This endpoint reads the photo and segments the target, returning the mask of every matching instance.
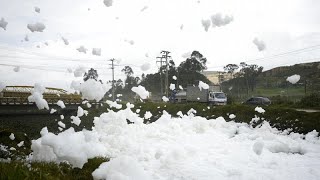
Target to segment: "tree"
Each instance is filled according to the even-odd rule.
[[[188,85],[197,84],[199,80],[209,84],[210,84],[210,81],[200,72],[206,69],[206,64],[207,60],[202,54],[197,51],[193,51],[190,57],[185,60],[186,61],[181,62],[179,66],[177,68],[173,60],[169,61],[168,73],[169,79],[169,84],[177,84],[182,86],[185,87]],[[157,94],[161,92],[160,77],[161,71],[163,75],[166,69],[166,65],[162,65],[164,66],[160,67],[158,72],[154,74],[147,74],[146,76],[142,78],[141,85],[145,87],[146,87],[147,90],[153,92],[151,93]],[[171,77],[175,76],[179,79],[175,80]]]
[[[233,78],[233,75],[234,71],[238,69],[240,67],[236,64],[229,64],[225,66],[224,65],[224,70],[229,73],[230,73],[232,78]]]
[[[207,68],[206,65],[207,60],[201,53],[197,51],[193,51],[190,57],[185,60],[187,61],[184,61],[178,66],[179,72],[196,72],[200,73],[201,72]]]
[[[124,72],[127,77],[133,75],[134,73],[131,67],[130,66],[126,66],[120,71]]]
[[[126,66],[121,70],[126,76],[126,78],[124,84],[124,92],[127,93],[131,93],[131,88],[138,85],[140,81],[140,79],[141,78],[132,76],[134,73],[131,67],[130,66]]]
[[[92,68],[88,70],[88,74],[86,71],[83,78],[84,81],[87,81],[89,79],[95,79],[93,80],[98,81],[98,75],[97,70],[96,70]]]
[[[179,74],[179,84],[185,87],[188,85],[198,83],[198,81],[202,81],[210,84],[210,82],[201,72],[206,69],[206,64],[207,60],[201,53],[197,51],[193,51],[190,57],[185,60],[186,61],[181,62],[177,69]]]
[[[244,62],[242,62],[240,63],[241,69],[240,71],[244,78],[245,78],[247,87],[247,95],[250,88],[251,91],[253,91],[256,85],[256,79],[258,76],[258,75],[262,73],[263,67],[255,64],[249,65]]]

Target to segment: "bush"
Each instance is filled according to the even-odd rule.
[[[286,96],[282,96],[278,95],[279,96],[272,96],[270,99],[272,103],[272,104],[281,105],[292,105],[295,103],[292,101],[288,99],[290,98]]]
[[[300,100],[299,104],[298,102],[299,107],[303,107],[316,108],[320,108],[320,93],[314,93],[308,96],[306,96]]]
[[[50,180],[59,179],[93,179],[92,172],[99,167],[101,163],[109,161],[110,160],[106,158],[98,157],[97,158],[89,159],[87,163],[85,163],[82,169],[78,168],[72,168],[70,164],[64,163],[59,163],[49,162],[51,163],[43,162],[27,162],[23,160],[19,160],[8,162],[0,162],[0,168],[1,172],[0,175],[0,179],[46,179]]]
[[[231,105],[234,104],[235,104],[235,98],[232,96],[227,96],[227,104]]]

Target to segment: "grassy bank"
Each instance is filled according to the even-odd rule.
[[[9,162],[0,162],[0,179],[4,180],[7,179],[17,180],[20,179],[34,179],[45,180],[68,179],[88,180],[92,179],[92,172],[99,167],[101,163],[108,161],[108,159],[102,158],[95,158],[93,159],[89,159],[87,163],[84,165],[82,169],[78,168],[72,168],[70,164],[64,163],[57,164],[57,163],[30,162],[20,161],[22,160],[17,160]]]
[[[198,116],[206,117],[208,119],[213,119],[217,117],[222,116],[227,121],[232,121],[229,117],[230,113],[236,115],[236,119],[232,119],[237,122],[243,122],[248,123],[256,116],[260,117],[262,123],[263,119],[269,122],[271,126],[275,127],[280,130],[291,128],[293,132],[302,133],[304,134],[314,130],[320,131],[320,112],[310,113],[305,112],[297,111],[291,108],[286,108],[282,106],[275,105],[273,106],[263,107],[266,111],[263,115],[254,110],[256,106],[240,105],[217,106],[209,107],[205,104],[198,103],[176,104],[152,103],[140,103],[142,104],[137,104],[135,108],[141,108],[140,115],[143,115],[146,111],[150,111],[154,116],[150,119],[151,123],[161,116],[163,110],[165,110],[175,117],[178,111],[182,111],[183,114],[185,114],[192,108],[196,110]]]

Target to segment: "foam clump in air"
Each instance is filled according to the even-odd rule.
[[[148,7],[149,6],[144,6],[140,11],[142,12],[146,10]]]
[[[57,110],[53,108],[51,108],[50,114],[52,114],[56,112]]]
[[[111,109],[113,107],[117,109],[121,109],[122,108],[122,104],[118,104],[117,102],[112,102],[114,101],[107,100],[106,102],[110,107]]]
[[[59,100],[56,104],[63,109],[64,108],[66,107],[63,101]]]
[[[170,99],[165,96],[163,96],[162,99],[164,102],[168,102],[169,100]]]
[[[192,52],[190,50],[189,52],[183,53],[181,56],[181,57],[186,58],[192,57],[191,56]]]
[[[40,13],[40,8],[38,7],[34,7],[35,12]]]
[[[142,71],[146,71],[150,69],[151,66],[150,63],[146,63],[142,65],[141,64],[141,69]]]
[[[71,116],[70,118],[73,120],[70,122],[76,125],[79,126],[81,122],[80,118],[77,116]]]
[[[15,136],[12,132],[9,137],[12,141],[13,140],[15,139]]]
[[[77,67],[74,71],[74,77],[82,77],[83,75],[86,71],[85,67],[81,66]]]
[[[145,89],[146,88],[140,85],[137,87],[132,87],[132,88],[131,90],[141,97],[143,99],[147,99],[149,96],[149,92]]]
[[[266,49],[266,46],[264,41],[260,40],[257,38],[256,37],[253,41],[254,45],[255,44],[259,51],[262,51]]]
[[[178,111],[176,115],[177,115],[181,117],[183,117],[183,113],[180,111]]]
[[[61,121],[59,121],[58,124],[60,127],[65,128],[66,127],[64,123]]]
[[[177,77],[175,76],[172,77],[173,80],[177,80]]]
[[[19,147],[20,147],[24,145],[24,141],[22,141],[16,145],[18,146]]]
[[[208,31],[211,25],[211,23],[210,19],[206,19],[208,20],[203,20],[201,21],[202,25],[207,33],[207,31]]]
[[[227,15],[223,17],[221,13],[218,13],[211,16],[212,27],[219,27],[224,26],[232,22],[233,20],[233,16],[229,16]]]
[[[13,70],[15,72],[19,72],[20,70],[20,66],[16,66]]]
[[[146,111],[145,115],[144,116],[145,119],[150,119],[152,117],[152,113],[150,111]]]
[[[209,89],[209,85],[201,81],[199,81],[199,85],[198,86],[200,90],[205,89]]]
[[[255,109],[255,111],[263,114],[264,112],[265,114],[265,110],[261,107],[258,107],[258,105]]]
[[[103,3],[104,3],[106,7],[111,7],[113,4],[113,0],[104,0]]]
[[[74,79],[71,83],[70,88],[76,90],[80,90],[80,86],[81,82],[80,81],[76,81]],[[78,73],[77,71],[76,75]]]
[[[31,90],[31,94],[28,98],[28,101],[31,102],[35,102],[37,107],[38,107],[39,110],[44,109],[50,110],[49,109],[49,107],[47,102],[44,98],[43,100],[43,94],[45,91],[45,87],[44,87],[41,85],[37,83],[33,86],[35,87]]]
[[[41,137],[42,137],[47,134],[48,134],[48,129],[49,128],[45,127],[41,129],[40,133]]]
[[[288,77],[286,80],[292,84],[296,84],[300,79],[300,75],[295,74],[293,75]]]
[[[44,32],[42,31],[46,28],[44,24],[39,22],[38,22],[34,24],[28,24],[27,27],[31,32]]]
[[[88,79],[88,80],[80,84],[80,91],[83,99],[92,100],[100,101],[104,96],[106,93],[111,87],[101,83],[102,82],[96,81],[93,79]]]
[[[229,117],[231,119],[233,119],[237,117],[233,114],[230,114]]]
[[[84,111],[82,107],[78,106],[77,115],[77,117],[82,117],[84,115]]]
[[[101,48],[93,48],[92,50],[92,54],[97,56],[101,56]]]
[[[61,38],[65,45],[69,45],[69,42],[66,38],[62,37]]]
[[[86,48],[82,45],[75,50],[78,50],[80,52],[85,53],[85,55],[88,49]]]
[[[170,90],[175,90],[176,87],[174,86],[176,85],[171,83],[169,87]]]
[[[6,20],[2,17],[0,21],[0,27],[4,29],[5,31],[6,29],[8,23],[9,22],[5,21]]]

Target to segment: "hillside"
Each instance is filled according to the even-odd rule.
[[[320,62],[314,62],[308,63],[296,64],[292,66],[284,66],[278,67],[265,71],[260,74],[256,80],[256,83],[254,91],[251,91],[247,94],[245,79],[242,77],[235,78],[228,81],[223,82],[222,85],[224,91],[237,98],[244,99],[251,96],[257,95],[271,97],[277,96],[281,96],[290,97],[290,100],[295,101],[308,94],[319,92],[320,86]],[[301,77],[298,83],[293,85],[286,81],[286,78],[295,74],[301,75]]]

